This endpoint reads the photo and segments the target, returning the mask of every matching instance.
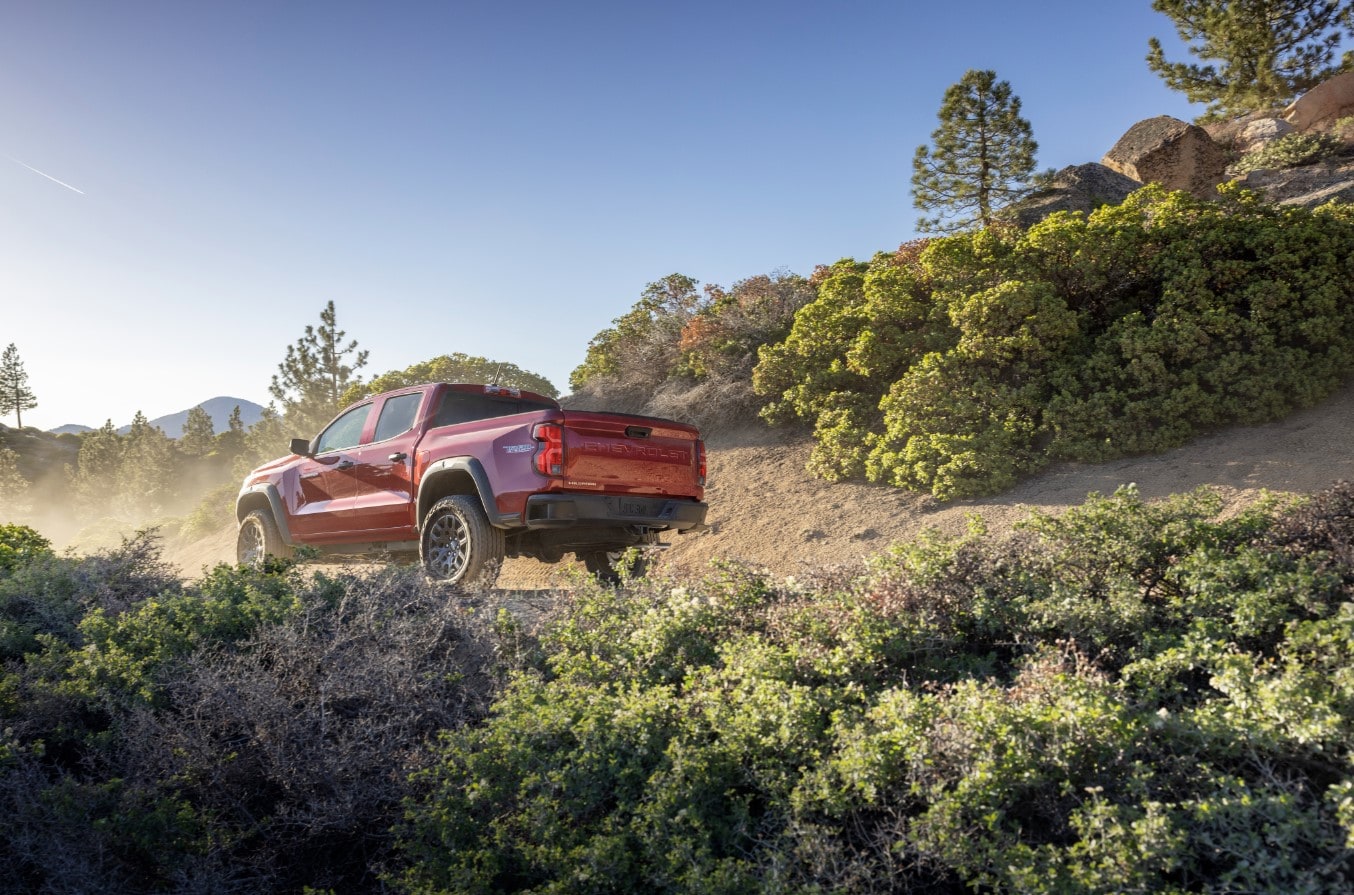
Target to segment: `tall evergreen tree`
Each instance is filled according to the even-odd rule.
[[[211,417],[200,405],[189,410],[183,429],[183,432],[178,444],[181,452],[188,457],[201,458],[212,452],[216,446],[216,435]]]
[[[22,411],[36,408],[37,402],[33,393],[27,386],[28,376],[14,343],[10,343],[0,358],[0,416],[12,413],[16,415],[16,427],[22,429]]]
[[[341,398],[346,389],[362,380],[354,372],[366,364],[368,351],[358,351],[356,339],[344,344],[346,333],[337,328],[335,306],[330,300],[321,314],[321,324],[318,328],[308,325],[303,336],[287,348],[286,355],[270,385],[270,392],[280,404],[287,424],[297,432],[313,435],[341,409]],[[344,360],[352,355],[351,364]]]
[[[975,225],[989,226],[997,209],[1022,195],[1034,170],[1037,147],[1029,122],[1020,116],[1021,104],[1006,80],[998,82],[994,71],[968,70],[960,81],[947,89],[938,115],[940,125],[932,134],[933,148],[919,146],[915,155],[912,182],[915,208],[937,213],[935,217],[918,219],[918,228],[925,232],[951,233]]]
[[[1189,53],[1203,60],[1216,60],[1216,64],[1201,65],[1167,61],[1159,39],[1151,38],[1147,63],[1173,89],[1183,92],[1191,102],[1208,103],[1204,118],[1218,118],[1247,111],[1278,107],[1339,71],[1333,60],[1343,32],[1354,31],[1354,3],[1349,0],[1154,0],[1153,9],[1171,18],[1181,39],[1189,46]]]
[[[127,517],[136,518],[146,515],[157,515],[165,511],[178,490],[173,443],[162,430],[150,424],[143,413],[138,410],[127,435],[117,480],[117,489],[119,497],[118,514]]]
[[[270,403],[261,413],[260,419],[243,433],[241,452],[233,463],[237,476],[242,476],[259,464],[286,454],[288,446],[287,427],[274,405]]]
[[[227,429],[216,436],[216,451],[222,456],[227,467],[232,467],[236,459],[242,455],[245,450],[246,442],[246,429],[243,423],[240,406],[236,405],[233,409],[228,420]]]
[[[118,434],[111,421],[107,420],[101,428],[82,434],[73,484],[77,504],[85,514],[102,515],[107,512],[111,501],[116,494],[124,449],[124,439]]]

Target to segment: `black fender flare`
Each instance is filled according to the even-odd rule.
[[[420,478],[415,506],[416,511],[415,528],[421,529],[422,521],[433,501],[427,487],[445,473],[459,473],[468,475],[474,483],[478,497],[491,524],[499,528],[511,528],[518,520],[517,514],[502,514],[498,512],[495,495],[482,463],[473,456],[461,456],[441,459],[429,465]]]
[[[247,497],[251,495],[262,494],[266,499],[282,540],[286,545],[294,547],[298,545],[291,536],[283,502],[275,485],[271,483],[261,483],[243,487],[237,498],[236,509],[237,523],[243,520],[248,511],[245,507]]]

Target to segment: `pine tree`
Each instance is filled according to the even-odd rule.
[[[1179,37],[1189,45],[1189,53],[1203,60],[1216,60],[1216,64],[1205,65],[1168,62],[1158,39],[1151,39],[1147,63],[1173,89],[1183,92],[1191,102],[1208,103],[1204,119],[1215,119],[1248,111],[1279,107],[1339,71],[1333,60],[1344,29],[1354,30],[1354,3],[1349,0],[1154,0],[1153,9],[1173,19]]]
[[[232,468],[237,458],[241,456],[245,450],[246,444],[246,430],[242,420],[241,409],[237,404],[233,409],[229,418],[226,430],[216,436],[216,450],[223,459],[226,468]]]
[[[201,458],[212,452],[216,446],[216,435],[211,417],[200,405],[189,410],[184,426],[182,435],[178,442],[180,451],[186,456],[194,458]]]
[[[117,479],[119,502],[117,513],[125,518],[138,519],[145,516],[157,516],[166,510],[177,491],[177,482],[173,442],[162,430],[150,424],[143,413],[138,410],[126,438]]]
[[[20,358],[15,343],[10,343],[0,358],[0,417],[13,412],[16,416],[16,427],[22,429],[22,411],[36,408],[37,402],[33,393],[27,386],[28,375]]]
[[[270,392],[280,404],[287,424],[298,432],[313,435],[341,409],[341,397],[348,387],[362,380],[354,372],[366,364],[368,351],[358,351],[355,339],[344,345],[345,332],[337,328],[335,306],[331,300],[322,312],[320,327],[307,326],[303,337],[287,348],[285,359],[279,366],[279,373],[272,378]],[[351,364],[345,363],[345,357],[354,355]]]
[[[287,454],[289,441],[286,425],[274,405],[271,403],[261,411],[260,419],[244,432],[242,453],[234,461],[234,471],[237,477],[242,477],[257,465]]]
[[[118,434],[111,421],[107,420],[101,428],[82,434],[73,484],[77,504],[86,515],[105,515],[111,501],[116,494],[124,449],[124,439]]]
[[[947,89],[938,116],[941,125],[932,133],[933,148],[919,146],[915,155],[912,182],[915,207],[924,211],[938,212],[935,217],[918,219],[918,228],[924,232],[951,233],[974,225],[989,226],[997,209],[1022,195],[1034,170],[1037,147],[1029,122],[1020,116],[1021,101],[1012,94],[1009,82],[997,80],[994,71],[968,70],[960,81]]]

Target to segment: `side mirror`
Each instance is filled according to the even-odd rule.
[[[292,454],[308,457],[314,456],[311,446],[311,442],[305,439],[299,438],[293,438],[290,443],[290,450]]]

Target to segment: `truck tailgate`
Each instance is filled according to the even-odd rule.
[[[566,411],[564,420],[565,464],[564,484],[566,488],[603,489],[607,492],[701,498],[704,482],[699,480],[698,457],[698,430],[694,427],[668,420],[619,414]]]

